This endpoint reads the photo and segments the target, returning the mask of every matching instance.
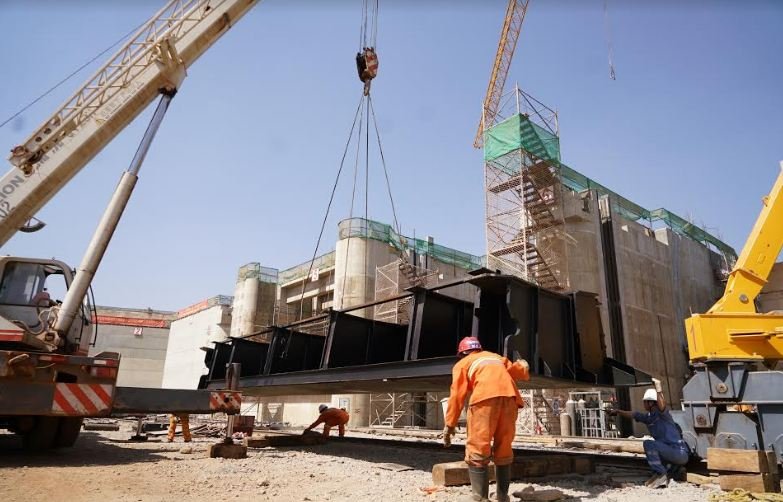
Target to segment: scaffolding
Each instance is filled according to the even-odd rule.
[[[501,112],[494,116],[495,122],[485,126],[484,137],[487,260],[488,267],[518,276],[549,289],[560,290],[568,288],[568,279],[566,253],[567,238],[563,216],[563,187],[560,179],[558,126],[557,113],[517,87],[501,100]]]
[[[375,290],[375,301],[379,301],[398,297],[407,289],[413,287],[426,287],[435,285],[438,281],[438,272],[414,265],[403,259],[398,259],[386,265],[376,267]],[[408,324],[410,320],[410,307],[412,300],[411,295],[404,298],[399,298],[376,305],[374,309],[374,320],[400,324]]]
[[[501,105],[502,112],[495,116],[493,123],[486,124],[484,143],[486,212],[487,267],[519,276],[549,289],[568,289],[567,247],[572,241],[565,230],[563,211],[563,191],[581,193],[587,191],[595,192],[599,197],[607,195],[613,212],[628,220],[637,222],[653,229],[658,224],[715,250],[724,258],[723,268],[730,271],[737,258],[736,251],[712,233],[664,208],[648,210],[561,162],[557,113],[526,93],[517,88],[504,96]]]
[[[438,394],[432,393],[379,393],[370,395],[370,426],[382,428],[423,428],[427,427],[428,422],[437,421],[439,409],[441,405]]]

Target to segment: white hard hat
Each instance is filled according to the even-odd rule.
[[[656,390],[652,388],[646,390],[643,397],[643,401],[657,401],[658,397]]]
[[[328,406],[325,404],[321,404],[319,407],[319,412],[322,413],[327,409],[328,409]]]

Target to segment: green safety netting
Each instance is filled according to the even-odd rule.
[[[265,282],[275,284],[278,282],[278,270],[273,268],[263,267],[258,262],[251,262],[239,268],[237,283],[248,278],[255,278],[262,282]]]
[[[339,238],[344,239],[350,237],[368,238],[386,243],[401,251],[409,250],[421,255],[427,255],[443,263],[454,265],[467,270],[472,270],[484,266],[484,258],[420,239],[416,239],[400,235],[390,225],[362,218],[352,218],[341,221],[339,225]]]
[[[559,161],[560,157],[559,139],[556,135],[532,122],[525,115],[517,114],[484,131],[484,155],[485,161],[491,161],[520,148],[524,149],[541,159]]]
[[[651,220],[651,213],[646,209],[609,189],[603,185],[587,177],[564,164],[559,163],[561,177],[563,184],[572,190],[577,192],[581,192],[587,190],[593,190],[600,196],[609,196],[610,201],[614,210],[625,218],[633,221],[646,220]]]
[[[736,262],[737,258],[737,253],[733,248],[698,226],[691,223],[679,216],[663,208],[659,208],[651,211],[651,219],[654,221],[663,221],[670,228],[677,233],[682,235],[686,235],[695,240],[705,243],[710,243],[725,254],[730,263]]]
[[[309,270],[311,270],[311,262],[308,261],[301,264],[279,272],[278,277],[280,284],[285,284],[292,281],[297,280],[307,275]],[[312,264],[312,270],[321,269],[326,269],[334,266],[335,260],[335,253],[333,251],[316,257]]]
[[[736,261],[737,255],[733,248],[705,230],[663,208],[652,211],[646,209],[560,162],[559,137],[534,123],[526,115],[516,114],[484,132],[484,159],[496,168],[501,169],[510,175],[518,173],[521,166],[522,158],[512,153],[523,150],[542,160],[546,160],[559,169],[562,184],[573,191],[580,192],[593,189],[599,196],[608,196],[613,210],[624,218],[634,221],[662,221],[675,232],[706,244],[711,244],[725,255],[730,262]]]

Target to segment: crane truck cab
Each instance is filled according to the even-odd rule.
[[[33,350],[52,353],[86,355],[95,334],[95,327],[92,321],[92,306],[87,298],[83,301],[77,319],[64,334],[54,330],[54,326],[62,299],[73,281],[73,272],[64,262],[53,260],[5,256],[0,258],[0,348]]]

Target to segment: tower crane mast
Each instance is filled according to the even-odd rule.
[[[526,13],[530,0],[509,0],[494,62],[482,108],[482,114],[474,141],[474,148],[481,148],[483,144],[483,135],[485,128],[492,125],[498,112],[500,101]]]

